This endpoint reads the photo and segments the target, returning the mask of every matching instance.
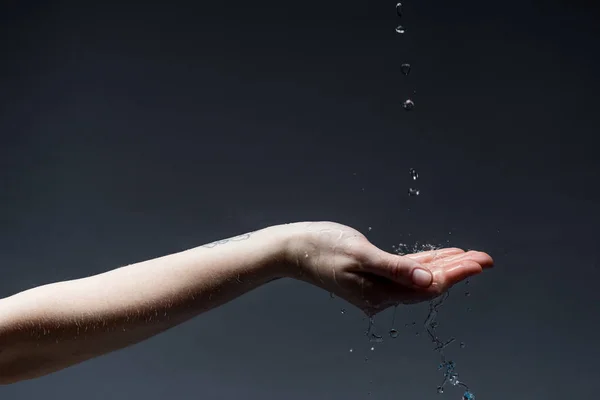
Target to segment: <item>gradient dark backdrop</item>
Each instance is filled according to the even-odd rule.
[[[597,337],[600,296],[597,290],[600,162],[597,156],[599,72],[597,10],[592,2],[405,1],[404,36],[396,35],[395,1],[234,1],[195,5],[175,1],[151,4],[64,2],[29,4],[7,1],[0,7],[0,233],[1,297],[43,284],[86,276],[273,224],[306,220],[335,220],[364,231],[376,245],[390,251],[394,243],[418,241],[486,250],[496,259],[496,269],[472,280],[468,298],[463,284],[454,289],[440,317],[440,334],[459,340],[447,352],[479,400],[596,398],[600,350]],[[403,325],[425,320],[426,305],[401,308],[396,319],[402,335],[371,350],[363,334],[367,325],[358,311],[312,286],[280,280],[143,343],[36,380],[0,388],[2,399],[58,398],[63,399],[365,399],[411,399],[460,398],[462,391],[449,387],[443,396],[435,393],[442,376],[431,343]],[[410,166],[418,169],[420,197],[407,197]],[[407,114],[399,105],[415,90],[415,110]],[[389,310],[375,319],[381,331],[390,328]],[[399,73],[401,62],[411,62],[414,70],[407,79]]]

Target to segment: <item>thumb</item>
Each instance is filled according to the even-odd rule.
[[[378,249],[376,253],[364,266],[366,271],[383,277],[406,286],[415,286],[419,288],[426,288],[430,287],[433,281],[433,276],[430,270],[416,261],[407,257],[391,254]]]

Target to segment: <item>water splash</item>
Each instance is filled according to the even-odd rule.
[[[434,346],[434,351],[438,352],[441,360],[437,370],[443,370],[443,381],[437,388],[437,392],[441,394],[444,393],[445,386],[449,384],[453,386],[460,386],[464,388],[463,400],[474,400],[475,398],[468,385],[459,379],[459,375],[456,371],[456,366],[454,361],[448,360],[445,353],[445,349],[457,340],[453,337],[443,340],[437,335],[436,331],[439,325],[437,319],[439,311],[450,295],[450,289],[441,295],[433,299],[429,303],[429,308],[428,313],[423,325],[425,330]],[[435,250],[440,249],[441,246],[417,242],[412,246],[402,243],[391,247],[397,255],[403,255]],[[460,347],[465,348],[464,342],[460,342]]]

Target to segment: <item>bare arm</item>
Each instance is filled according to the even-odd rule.
[[[272,227],[164,257],[132,265],[87,278],[51,284],[28,290],[0,300],[0,384],[7,384],[43,376],[81,362],[140,342],[186,321],[203,312],[232,300],[242,294],[279,277],[293,277],[332,292],[371,315],[400,303],[413,303],[434,298],[458,282],[494,265],[492,258],[486,253],[449,248],[402,256],[384,252],[369,242],[364,235],[352,228],[332,222],[305,222]]]
[[[0,384],[6,384],[43,376],[81,362],[140,342],[186,321],[201,313],[218,306],[283,275],[287,242],[291,237],[291,231],[287,224],[213,243],[179,253],[135,264],[90,277],[37,287],[0,300]]]

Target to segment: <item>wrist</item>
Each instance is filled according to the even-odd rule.
[[[277,261],[273,269],[275,275],[274,278],[300,278],[302,274],[301,262],[299,254],[303,253],[304,243],[306,243],[306,228],[307,223],[301,222],[273,226],[267,229],[272,231],[273,236],[276,241],[277,255],[273,258]]]

